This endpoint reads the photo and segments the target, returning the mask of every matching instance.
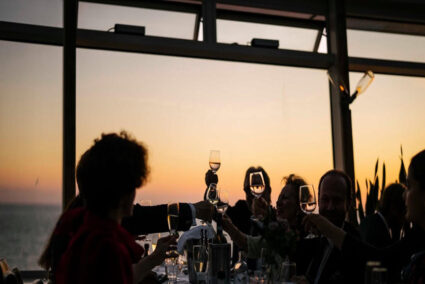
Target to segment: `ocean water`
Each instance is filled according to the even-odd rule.
[[[17,267],[21,270],[41,270],[37,263],[39,257],[48,239],[61,212],[61,205],[36,205],[0,204],[0,258],[5,258],[11,268]]]

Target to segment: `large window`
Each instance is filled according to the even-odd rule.
[[[104,52],[79,49],[77,55],[77,160],[101,132],[128,130],[148,146],[150,163],[152,171],[150,182],[138,192],[138,199],[148,199],[156,203],[171,201],[197,201],[202,199],[204,190],[204,175],[208,168],[208,156],[211,149],[221,150],[222,165],[218,173],[220,186],[230,192],[232,202],[244,197],[242,187],[245,170],[252,165],[262,165],[270,174],[273,191],[272,197],[275,202],[281,188],[281,177],[294,172],[305,177],[310,182],[316,184],[321,174],[332,167],[332,155],[328,88],[326,72],[316,70],[203,60],[113,52]]]
[[[394,60],[421,62],[425,62],[425,36],[418,36],[397,34],[373,32],[353,30],[347,30],[348,51],[349,56]]]
[[[78,27],[84,29],[92,29],[106,31],[112,28],[116,24],[123,24],[141,26],[145,26],[146,31],[146,35],[153,36],[158,36],[176,38],[189,39],[193,39],[193,32],[195,24],[195,14],[137,8],[126,7],[122,6],[97,4],[80,2],[79,7]]]
[[[308,51],[312,51],[318,31],[317,30],[280,26],[261,24],[223,20],[217,20],[217,41],[225,43],[236,43],[240,45],[250,45],[250,43],[253,38],[257,38],[275,40],[279,40],[279,48],[284,49],[288,49]]]
[[[2,64],[0,71],[0,224],[1,231],[0,244],[1,257],[5,257],[12,267],[16,266],[21,269],[38,269],[36,261],[60,212],[61,193],[62,145],[62,71],[61,48],[0,41],[0,60]]]
[[[387,179],[387,184],[391,183],[398,179],[398,172],[400,168],[400,146],[403,146],[405,163],[407,168],[412,156],[425,148],[425,132],[422,127],[425,123],[425,115],[423,111],[425,103],[425,79],[409,77],[383,75],[377,74],[374,81],[367,91],[351,105],[353,126],[353,136],[356,179],[360,181],[361,189],[365,189],[365,178],[373,179],[375,163],[377,158],[386,163]],[[362,74],[352,72],[350,79],[352,83],[356,82]],[[381,164],[380,176],[382,177],[382,162]]]
[[[0,0],[0,21],[5,21],[47,26],[62,27],[63,25],[63,0]]]

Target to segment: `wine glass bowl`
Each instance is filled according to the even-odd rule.
[[[217,184],[213,183],[211,183],[208,187],[208,189],[206,195],[206,200],[212,204],[214,206],[218,204],[219,200],[219,195],[217,187]]]
[[[313,185],[303,185],[299,187],[299,202],[301,210],[305,213],[308,214],[312,213],[316,208],[317,202],[316,203],[315,191]]]
[[[226,211],[228,207],[229,203],[229,198],[228,193],[227,191],[223,189],[219,189],[218,192],[219,200],[217,204],[216,203],[217,212],[221,214],[224,214]]]
[[[250,173],[249,178],[250,188],[251,192],[255,198],[260,198],[262,195],[265,189],[265,186],[263,174],[261,171],[257,171],[259,172],[254,172]]]
[[[220,155],[220,151],[216,150],[211,150],[210,152],[209,163],[210,169],[215,173],[218,171],[221,165]]]

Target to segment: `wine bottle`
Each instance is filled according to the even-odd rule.
[[[218,214],[216,219],[217,225],[217,231],[213,240],[213,243],[216,244],[223,244],[227,243],[227,241],[223,234],[222,219],[222,215],[220,214]]]

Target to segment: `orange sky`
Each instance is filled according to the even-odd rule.
[[[88,50],[77,50],[77,159],[100,133],[125,129],[148,146],[152,171],[149,184],[138,192],[138,200],[148,199],[156,203],[172,201],[196,201],[202,198],[204,189],[203,176],[208,167],[209,149],[220,149],[222,165],[218,173],[221,187],[229,190],[231,202],[243,197],[242,184],[245,170],[252,165],[262,165],[271,176],[274,202],[280,190],[282,177],[294,172],[304,177],[316,186],[321,175],[332,167],[332,157],[328,85],[325,71],[272,66]],[[0,60],[4,67],[0,71],[0,202],[60,203],[61,190],[62,100],[62,48],[0,41]],[[403,145],[407,164],[413,154],[424,148],[425,134],[423,127],[425,120],[425,79],[381,75],[377,74],[375,80],[366,93],[359,97],[352,105],[353,132],[356,174],[362,183],[365,177],[371,177],[377,156],[387,163],[387,181],[395,181],[399,166],[399,146]],[[92,17],[96,5],[84,4],[80,6],[79,27],[106,29],[116,22],[140,25],[140,18],[146,19],[147,33],[186,38],[192,35],[192,17],[175,13],[167,18],[169,22],[160,21],[162,14],[138,9],[97,9],[96,14],[104,17]],[[393,58],[425,62],[425,40],[414,37],[386,35],[349,31],[349,54]],[[309,50],[314,42],[314,33],[310,36],[311,31],[265,27],[261,25],[244,26],[222,21],[218,23],[218,41],[246,43],[251,37],[279,38],[283,47]],[[12,16],[0,9],[0,20],[13,20]],[[361,75],[352,73],[350,77],[352,88]]]

